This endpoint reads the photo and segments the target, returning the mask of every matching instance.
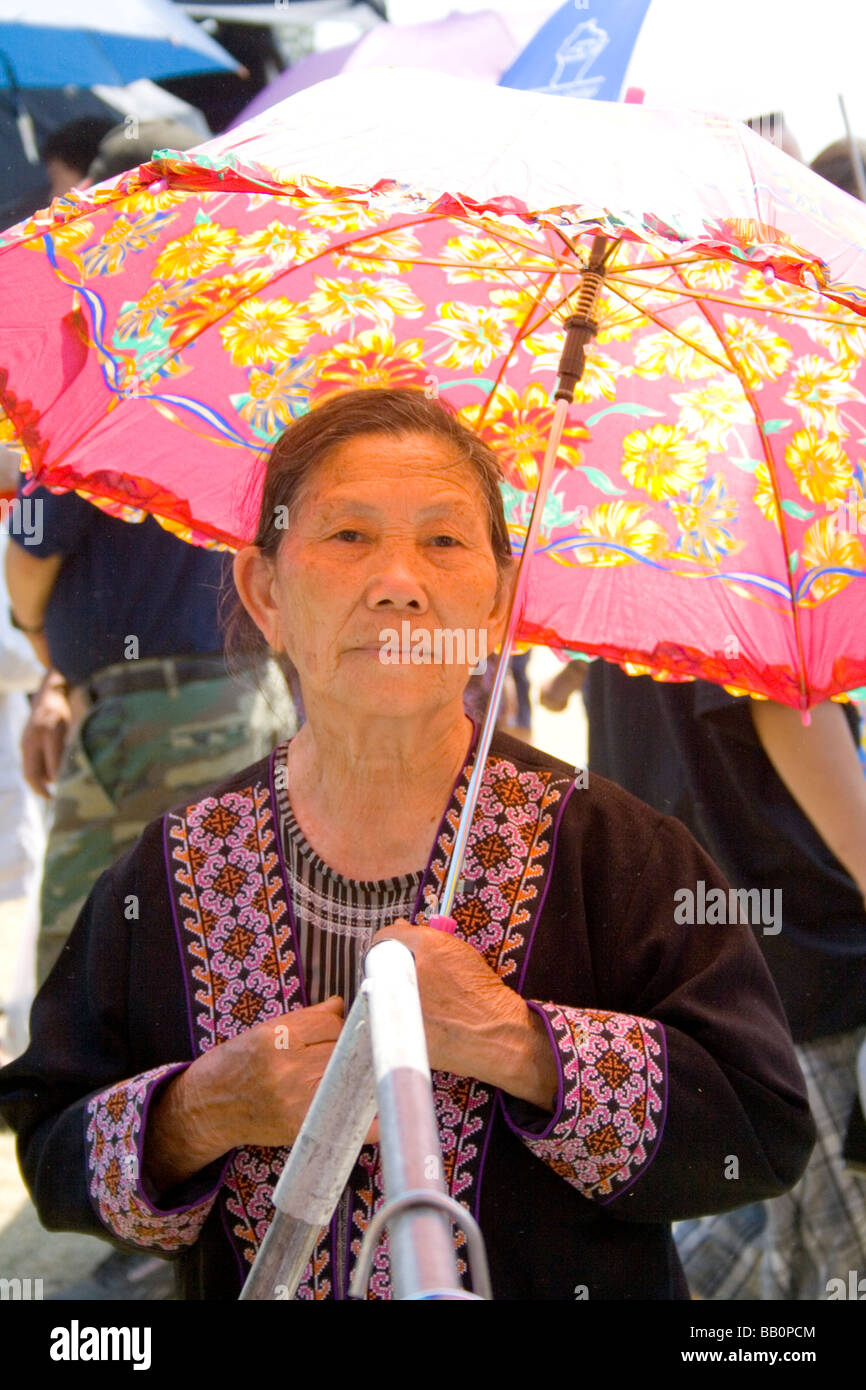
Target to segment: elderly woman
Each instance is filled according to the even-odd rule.
[[[99,881],[34,1009],[31,1049],[1,1075],[5,1112],[18,1132],[22,1167],[44,1223],[178,1258],[183,1294],[195,1298],[236,1298],[269,1223],[273,1188],[341,1029],[367,946],[389,934],[415,952],[448,1189],[478,1215],[486,1240],[497,1298],[675,1298],[688,1296],[668,1223],[779,1194],[803,1172],[814,1136],[804,1089],[778,1000],[748,926],[681,924],[682,889],[706,894],[726,883],[684,828],[612,786],[500,734],[491,745],[450,935],[426,926],[443,882],[478,733],[462,708],[469,663],[393,660],[393,640],[450,629],[480,634],[491,649],[501,635],[513,573],[494,456],[442,406],[416,391],[368,391],[340,396],[290,425],[270,454],[256,542],[237,555],[234,576],[243,607],[272,651],[285,653],[298,673],[307,719],[297,736],[199,801],[167,812]],[[377,1147],[368,1143],[300,1285],[299,1299],[344,1298],[364,1228],[383,1195]],[[375,1260],[370,1296],[390,1296],[385,1244]]]

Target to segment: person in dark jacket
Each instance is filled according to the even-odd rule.
[[[255,543],[235,557],[235,581],[246,612],[272,650],[285,652],[299,676],[307,718],[299,734],[204,797],[165,813],[99,881],[34,1009],[31,1049],[0,1075],[2,1109],[18,1133],[22,1167],[43,1221],[177,1258],[185,1297],[236,1299],[271,1220],[273,1188],[340,1030],[368,944],[385,936],[403,940],[415,954],[448,1191],[479,1215],[498,1299],[687,1298],[669,1223],[783,1192],[803,1171],[814,1139],[811,1115],[780,1002],[748,927],[683,925],[677,897],[701,883],[724,896],[727,882],[685,829],[599,778],[575,778],[574,769],[500,734],[489,752],[449,934],[432,928],[478,735],[461,702],[472,659],[412,659],[444,631],[482,634],[491,648],[501,636],[513,570],[494,456],[440,404],[415,391],[366,390],[338,397],[291,424],[271,453]],[[383,1198],[378,1146],[364,1145],[333,1222],[316,1247],[296,1298],[344,1298],[366,1224]],[[375,1254],[369,1296],[391,1297],[385,1242]],[[275,1047],[275,1028],[287,1030],[289,1046]]]
[[[866,1185],[860,1172],[846,1162],[858,1117],[856,1059],[866,1032],[866,786],[857,752],[858,717],[852,705],[827,702],[816,707],[806,728],[795,709],[731,694],[706,682],[666,683],[626,673],[602,660],[590,665],[584,689],[589,725],[589,766],[664,813],[675,816],[687,826],[751,907],[746,917],[779,991],[806,1081],[819,1138],[805,1175],[793,1190],[773,1202],[693,1223],[676,1233],[691,1288],[703,1298],[824,1299],[837,1280],[866,1261]]]

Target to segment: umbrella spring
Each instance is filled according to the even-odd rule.
[[[597,333],[598,325],[592,316],[597,304],[604,281],[604,253],[607,241],[602,237],[595,237],[590,263],[581,273],[581,280],[575,303],[575,313],[565,320],[566,336],[558,371],[558,382],[554,397],[558,400],[572,401],[576,384],[581,379],[585,366],[585,346]]]
[[[591,319],[603,284],[604,272],[588,268],[582,272],[580,288],[578,292],[575,307],[575,313],[570,319],[570,323],[576,320],[580,326],[591,327],[592,331],[596,333],[598,325]]]

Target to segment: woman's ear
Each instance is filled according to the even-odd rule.
[[[277,653],[283,650],[279,613],[274,598],[273,566],[271,561],[256,545],[248,545],[236,553],[233,563],[233,577],[238,594],[245,609],[262,634],[269,647]]]

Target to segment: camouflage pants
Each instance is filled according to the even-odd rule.
[[[37,954],[37,985],[41,985],[53,966],[97,877],[136,841],[144,826],[171,806],[192,798],[267,754],[276,743],[295,732],[295,714],[285,681],[275,666],[267,666],[256,688],[226,676],[184,683],[174,687],[112,696],[93,705],[71,736],[60,771],[46,853]]]

